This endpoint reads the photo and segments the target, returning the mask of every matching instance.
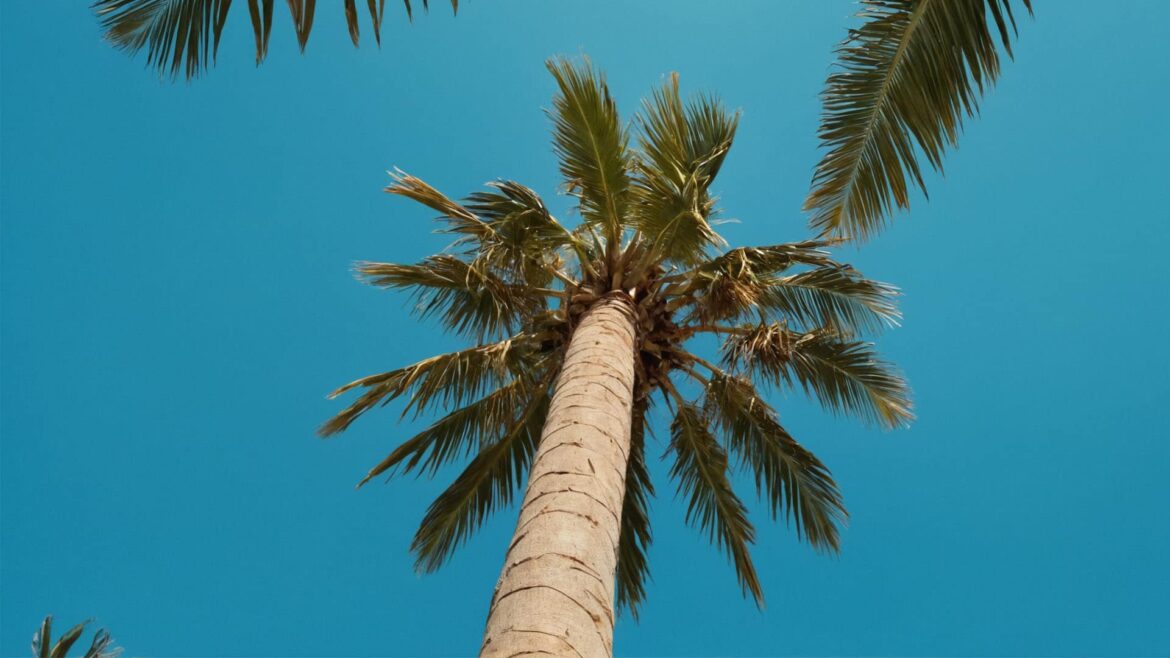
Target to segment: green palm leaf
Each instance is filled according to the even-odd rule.
[[[627,469],[618,550],[618,559],[616,573],[616,607],[628,609],[636,621],[638,617],[639,607],[645,599],[645,584],[649,577],[649,571],[646,552],[652,540],[648,507],[650,497],[655,494],[645,459],[645,436],[647,428],[648,398],[644,398],[633,408],[630,453]]]
[[[728,456],[712,434],[705,419],[694,405],[680,402],[671,429],[671,448],[676,458],[670,472],[672,477],[678,480],[678,493],[688,499],[686,518],[688,523],[696,523],[719,548],[729,552],[740,584],[745,594],[750,593],[758,605],[763,605],[763,591],[750,556],[750,546],[754,541],[754,529],[747,517],[747,509],[731,488],[728,470]]]
[[[476,259],[487,263],[504,276],[536,286],[546,286],[560,265],[558,253],[563,247],[576,247],[572,234],[553,217],[541,198],[531,189],[513,181],[490,182],[491,192],[476,192],[468,196],[466,208],[482,219],[491,232],[480,238],[476,254]]]
[[[525,406],[517,408],[513,421],[497,439],[482,449],[452,484],[430,506],[413,540],[411,549],[416,555],[416,568],[430,573],[440,567],[455,549],[498,507],[508,505],[528,468],[540,437],[550,398],[548,388],[552,376],[547,376],[535,386],[532,396]]]
[[[825,327],[844,334],[853,334],[877,331],[887,326],[895,326],[901,316],[894,301],[898,293],[896,287],[864,278],[861,273],[849,266],[837,265],[817,268],[776,279],[768,284],[758,303],[761,308],[777,313],[806,329]]]
[[[194,77],[214,59],[232,0],[99,0],[94,5],[107,39],[118,48],[134,53],[146,47],[147,65],[159,69],[160,73],[177,77],[182,73],[188,78]]]
[[[892,208],[908,208],[910,185],[925,189],[916,151],[920,151],[931,167],[941,171],[944,150],[956,144],[964,118],[976,114],[981,92],[997,78],[1000,67],[996,35],[1010,55],[1009,24],[1015,29],[1011,0],[864,0],[860,17],[866,21],[837,50],[840,68],[829,76],[823,96],[825,106],[819,134],[827,152],[816,169],[805,208],[813,212],[812,226],[823,233],[865,238],[883,227]],[[1030,12],[1030,0],[1021,0]]]
[[[481,262],[468,262],[454,256],[444,254],[429,257],[419,264],[411,265],[362,262],[356,268],[358,275],[371,285],[388,288],[413,290],[417,302],[416,311],[422,319],[438,314],[445,326],[454,331],[481,340],[514,332],[525,319],[533,316],[545,308],[544,298],[530,294],[525,287],[504,281]]]
[[[586,61],[578,66],[562,58],[548,61],[548,68],[557,82],[559,93],[553,100],[554,148],[560,163],[560,170],[569,191],[579,199],[579,210],[584,221],[597,227],[606,238],[614,252],[619,247],[623,224],[626,220],[630,188],[627,147],[628,137],[604,80]]]
[[[424,181],[399,170],[389,172],[392,179],[391,184],[384,189],[385,192],[411,199],[440,213],[438,219],[447,225],[446,232],[482,239],[491,234],[491,228],[473,212],[459,203],[451,199]]]
[[[887,428],[907,426],[913,418],[909,389],[900,374],[889,364],[878,358],[871,344],[848,339],[826,331],[815,331],[802,334],[794,332],[779,324],[747,328],[742,332],[729,338],[724,345],[724,360],[732,367],[744,367],[750,372],[762,375],[777,384],[792,386],[797,382],[808,393],[816,396],[826,409],[836,412],[845,412]]]
[[[810,452],[804,448],[780,425],[775,411],[764,401],[750,381],[718,373],[707,383],[704,410],[726,439],[730,449],[739,456],[754,475],[757,488],[769,503],[774,519],[781,512],[794,523],[798,535],[806,538],[813,547],[834,552],[839,551],[838,528],[847,517],[840,493],[826,466]]]
[[[532,396],[531,383],[517,377],[510,383],[497,388],[479,400],[451,412],[402,444],[376,466],[359,482],[358,487],[406,461],[402,471],[409,472],[419,467],[433,476],[441,466],[459,457],[464,456],[483,447],[489,438],[499,435],[512,421],[516,409],[525,407]]]
[[[647,252],[649,257],[662,257],[689,266],[700,261],[708,247],[723,244],[722,239],[711,227],[710,220],[715,213],[715,200],[708,192],[732,144],[739,116],[730,113],[714,98],[700,97],[685,107],[681,99],[677,75],[672,75],[668,82],[644,102],[640,121],[640,150],[634,180],[635,203],[633,209],[635,226],[645,235],[655,236],[654,248]]]
[[[358,379],[335,390],[328,397],[335,398],[353,389],[364,388],[365,392],[347,408],[325,423],[319,430],[320,436],[328,436],[344,431],[360,416],[376,406],[383,406],[405,394],[409,394],[409,402],[403,413],[424,411],[437,401],[444,406],[461,405],[479,396],[484,391],[511,381],[516,373],[532,368],[531,358],[537,338],[529,334],[522,334],[500,342],[435,356],[403,368]]]
[[[195,78],[213,64],[232,0],[96,0],[92,6],[100,20],[106,38],[118,48],[134,54],[145,49],[147,65],[158,70],[162,76]],[[260,63],[266,58],[272,21],[274,0],[248,0],[248,9],[256,44],[256,64]],[[314,21],[316,0],[286,0],[299,46],[302,53],[307,45]],[[345,0],[342,5],[349,34],[356,47],[359,41],[359,18],[355,0]],[[385,0],[367,0],[374,36],[379,45]],[[412,13],[411,0],[404,0],[408,19]],[[451,0],[453,10],[458,11],[458,0]],[[429,3],[423,0],[424,10]]]

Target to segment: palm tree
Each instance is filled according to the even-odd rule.
[[[84,621],[71,628],[60,637],[55,644],[50,646],[52,615],[43,620],[41,627],[33,636],[31,648],[34,658],[66,658],[69,651],[80,637],[89,621]],[[120,648],[109,648],[112,641],[110,634],[101,628],[95,633],[89,649],[84,653],[84,658],[116,658],[121,652]]]
[[[413,292],[419,313],[474,341],[473,346],[349,383],[332,393],[361,392],[352,404],[322,426],[321,435],[340,433],[365,412],[402,397],[408,414],[444,407],[449,413],[397,447],[360,481],[398,472],[434,472],[444,464],[471,457],[464,470],[428,509],[411,545],[419,570],[436,570],[492,511],[508,504],[528,473],[517,525],[490,608],[481,655],[540,654],[610,656],[616,601],[635,615],[645,596],[651,486],[645,453],[655,402],[669,410],[670,473],[688,504],[687,520],[728,553],[744,593],[761,603],[764,595],[749,552],[755,534],[744,504],[731,487],[733,462],[751,474],[774,519],[783,515],[816,550],[835,551],[846,508],[827,467],[790,435],[755,384],[804,389],[831,411],[847,413],[890,429],[912,420],[907,385],[861,336],[896,322],[895,289],[830,258],[836,238],[727,250],[712,225],[718,213],[711,189],[736,133],[738,118],[709,95],[682,102],[675,76],[645,100],[631,139],[603,80],[589,65],[556,60],[548,63],[559,89],[552,106],[554,150],[581,223],[572,229],[556,220],[534,190],[502,180],[458,203],[419,179],[398,171],[387,190],[433,209],[454,240],[451,249],[415,264],[359,263],[356,271],[370,285]],[[724,340],[717,364],[687,349],[691,337],[714,334]]]
[[[162,75],[177,78],[181,73],[188,79],[196,77],[214,61],[232,0],[96,0],[93,7],[99,17],[107,39],[116,47],[134,54],[146,47],[148,66],[157,68]],[[266,58],[274,8],[274,0],[248,0],[248,10],[255,41],[257,66]],[[300,48],[304,52],[313,26],[316,0],[286,0]],[[344,9],[349,35],[355,47],[360,43],[360,26],[356,0],[344,0]],[[366,0],[373,35],[379,46],[385,0]],[[413,9],[411,0],[403,0],[408,20],[412,19]],[[450,0],[453,11],[458,11],[458,0]],[[429,9],[429,0],[422,0],[423,10]]]

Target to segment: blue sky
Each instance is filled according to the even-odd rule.
[[[286,10],[278,6],[268,63],[254,68],[244,2],[237,3],[214,72],[194,84],[167,84],[103,43],[85,3],[6,0],[0,8],[2,339],[0,490],[0,656],[23,656],[38,620],[50,611],[64,623],[95,616],[133,656],[285,656],[468,655],[474,653],[514,515],[501,512],[439,574],[416,576],[406,548],[426,505],[446,481],[405,480],[353,490],[361,474],[410,432],[393,410],[366,417],[340,439],[318,440],[312,430],[340,407],[323,396],[335,385],[461,344],[408,317],[406,299],[356,284],[348,267],[357,259],[411,262],[442,248],[425,210],[381,193],[387,168],[399,166],[458,196],[500,176],[524,181],[563,212],[544,114],[554,87],[542,64],[549,55],[587,52],[605,71],[625,113],[667,72],[680,71],[684,90],[712,90],[743,111],[741,130],[719,184],[733,245],[798,240],[808,235],[800,208],[817,155],[818,92],[855,5],[849,0],[564,2],[474,0],[454,18],[440,7],[408,27],[399,4],[389,2],[382,50],[349,47],[341,13],[322,3],[307,56],[297,56]],[[757,562],[769,601],[763,613],[740,597],[730,565],[682,522],[683,511],[658,464],[650,597],[640,624],[618,620],[618,655],[763,655],[1170,656],[1166,395],[1170,394],[1166,251],[1170,237],[1165,183],[1170,65],[1163,45],[1170,4],[1153,0],[1039,2],[1037,19],[1023,21],[1016,57],[940,176],[929,176],[931,196],[871,243],[841,256],[904,291],[905,326],[880,337],[879,347],[905,370],[915,390],[919,421],[909,430],[884,433],[826,414],[799,395],[775,397],[788,427],[833,468],[853,516],[839,558],[819,557],[757,507]]]

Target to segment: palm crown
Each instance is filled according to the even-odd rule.
[[[897,320],[894,288],[871,280],[829,256],[830,239],[727,250],[711,223],[718,213],[711,189],[734,139],[738,117],[708,95],[683,103],[674,76],[646,99],[631,131],[623,123],[603,79],[588,65],[556,60],[548,64],[559,88],[551,112],[554,144],[567,190],[582,221],[572,229],[556,219],[534,191],[513,181],[497,182],[457,203],[416,177],[398,171],[387,191],[429,206],[455,238],[452,249],[416,264],[358,263],[359,276],[374,286],[411,291],[419,301],[416,310],[475,342],[474,346],[352,382],[331,395],[360,392],[355,401],[320,428],[323,436],[341,432],[366,411],[402,397],[408,414],[443,407],[447,414],[396,448],[361,480],[396,472],[434,472],[442,465],[470,456],[468,466],[428,509],[411,546],[421,570],[435,570],[489,513],[510,502],[536,451],[556,375],[576,322],[593,303],[609,295],[628,295],[636,308],[636,356],[632,437],[618,550],[617,600],[637,614],[647,573],[646,551],[651,539],[647,506],[653,491],[644,454],[652,403],[662,401],[674,415],[669,430],[670,474],[688,505],[687,519],[729,553],[744,591],[760,602],[763,594],[748,551],[755,535],[744,505],[731,486],[733,461],[750,473],[774,517],[785,516],[814,548],[835,551],[846,508],[827,468],[787,432],[755,383],[804,389],[828,408],[891,428],[912,419],[906,383],[860,336]],[[686,349],[689,338],[706,332],[724,337],[717,364]],[[697,400],[682,394],[698,386]]]

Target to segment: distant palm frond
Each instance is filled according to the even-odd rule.
[[[156,69],[164,77],[193,79],[214,64],[232,0],[96,0],[92,6],[99,18],[106,38],[118,48],[134,54],[145,49],[147,66]],[[267,55],[275,0],[248,0],[248,10],[256,45],[256,65],[260,64]],[[306,47],[315,18],[316,0],[287,0],[295,34],[301,51]],[[349,34],[355,46],[360,42],[359,14],[355,0],[343,0],[343,9]],[[385,0],[366,0],[375,41],[380,45]],[[412,15],[411,0],[404,0],[408,20]],[[458,11],[458,0],[451,0],[452,10]],[[427,8],[428,2],[423,0],[423,8]]]
[[[90,620],[84,621],[74,626],[59,637],[56,643],[50,644],[51,639],[52,615],[45,617],[40,628],[33,636],[31,646],[33,658],[66,658],[68,653],[83,633]],[[109,633],[103,629],[99,629],[95,633],[89,648],[85,651],[84,658],[117,658],[122,652],[122,648],[111,648],[112,639]]]

